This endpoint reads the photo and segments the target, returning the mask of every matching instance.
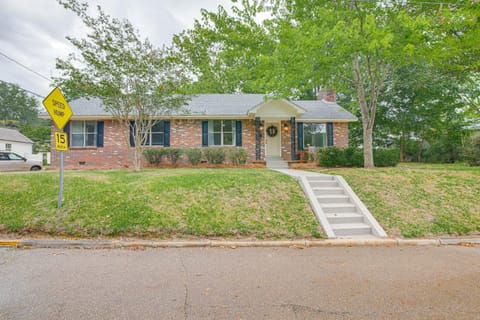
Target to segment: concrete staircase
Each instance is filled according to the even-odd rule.
[[[278,156],[267,156],[265,159],[267,168],[274,169],[288,169],[288,163]]]
[[[307,196],[318,219],[329,238],[365,238],[388,237],[385,232],[351,188],[341,176],[326,175],[297,170],[277,170],[290,175],[298,180]]]

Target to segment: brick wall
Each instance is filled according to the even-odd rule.
[[[349,132],[348,123],[344,122],[340,123],[334,123],[333,126],[333,136],[334,146],[341,148],[347,148],[349,144],[349,140],[348,138]]]
[[[116,120],[104,120],[104,147],[100,148],[94,147],[83,148],[75,147],[70,147],[69,151],[64,153],[64,167],[68,169],[75,168],[102,168],[106,169],[115,168],[124,168],[131,167],[132,150],[129,146],[124,133],[128,134],[128,128],[123,129]],[[52,167],[58,167],[59,163],[59,153],[54,150],[53,132],[54,128],[52,127],[51,143],[52,149],[52,156],[51,161]]]
[[[278,129],[282,132],[278,133],[281,134],[281,155],[282,159],[287,161],[292,159],[291,154],[291,133],[290,120],[286,121],[281,121],[280,128]],[[284,126],[286,122],[288,126],[288,130],[284,130]]]
[[[128,128],[122,128],[116,120],[106,120],[104,123],[104,148],[93,147],[85,148],[72,148],[64,154],[64,165],[66,169],[79,168],[101,168],[105,169],[116,168],[127,168],[132,167],[133,148],[129,147],[128,134]],[[171,148],[198,148],[202,147],[202,120],[171,120],[170,143]],[[247,151],[249,163],[255,160],[255,125],[254,120],[242,120],[242,147]],[[54,127],[52,126],[51,142],[52,150],[52,157],[51,163],[52,167],[57,168],[59,164],[59,153],[54,150],[55,143],[53,135]],[[262,139],[262,158],[264,154],[264,144]],[[146,166],[148,162],[144,161],[143,165]]]

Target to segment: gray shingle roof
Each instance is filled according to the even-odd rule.
[[[192,97],[186,108],[189,112],[187,116],[233,116],[246,117],[249,110],[257,106],[265,101],[265,96],[262,94],[201,94]],[[356,117],[335,103],[316,100],[310,101],[290,101],[308,112],[298,119],[306,120],[334,120],[355,121]],[[110,114],[103,109],[101,100],[96,98],[89,99],[81,98],[68,103],[73,111],[74,118],[84,116],[92,117],[97,116],[109,116]]]
[[[29,143],[33,144],[34,142],[28,138],[26,137],[18,131],[13,129],[1,128],[0,129],[0,140],[10,141],[15,142]]]

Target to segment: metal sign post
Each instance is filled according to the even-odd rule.
[[[62,151],[60,151],[60,175],[59,190],[58,203],[57,207],[60,208],[61,208],[62,204],[63,194],[63,172],[64,156],[64,152]]]
[[[63,129],[70,119],[73,113],[59,88],[55,88],[43,101],[43,103],[52,120],[61,132],[55,132],[55,148],[59,153],[60,159],[60,181],[59,185],[58,208],[61,208],[62,204],[63,196],[64,160],[64,151],[68,151],[68,138],[67,134],[63,132]]]

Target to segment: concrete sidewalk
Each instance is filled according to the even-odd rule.
[[[294,247],[298,248],[321,247],[346,247],[369,246],[430,246],[453,245],[463,245],[467,246],[480,245],[480,237],[470,237],[468,238],[448,238],[426,239],[402,239],[398,238],[366,239],[335,239],[313,240],[308,239],[296,240],[262,241],[258,240],[204,240],[192,241],[132,240],[101,240],[79,239],[38,239],[0,240],[0,246],[14,247],[22,249],[45,248],[77,248],[100,249],[131,248],[141,247],[146,248],[229,248],[256,247],[272,248],[277,247]]]

